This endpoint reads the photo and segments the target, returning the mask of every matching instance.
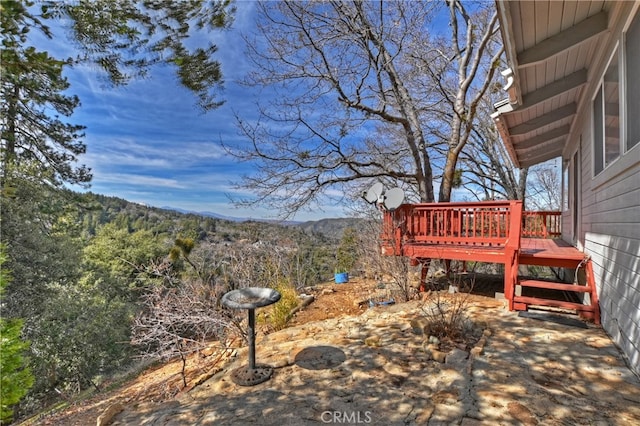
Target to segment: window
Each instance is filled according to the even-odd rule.
[[[596,81],[597,86],[592,98],[592,127],[591,131],[594,186],[600,186],[608,182],[620,173],[637,164],[640,147],[640,2],[634,2],[631,13],[625,13],[627,23],[619,30],[612,30],[617,37],[611,41],[616,43],[605,58],[604,69],[598,68],[602,72],[600,81]],[[627,3],[628,8],[633,3]]]
[[[600,86],[593,104],[593,114],[594,136],[594,158],[595,174],[600,173],[604,168],[603,154],[604,150],[603,131],[603,112],[602,91]]]
[[[620,156],[620,121],[619,117],[620,103],[620,89],[618,63],[618,52],[616,51],[605,74],[603,82],[604,112],[604,166],[606,167],[612,162]]]
[[[626,88],[625,92],[626,104],[626,149],[629,150],[640,142],[640,110],[640,13],[636,13],[636,15],[627,31],[625,35],[625,62]]]
[[[595,174],[599,173],[620,156],[620,92],[618,58],[618,50],[617,48],[611,59],[604,76],[602,83],[598,89],[593,104],[594,142],[594,158]]]

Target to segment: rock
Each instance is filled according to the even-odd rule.
[[[428,334],[429,327],[429,323],[426,318],[420,316],[415,318],[411,319],[410,324],[413,331],[416,335]]]
[[[471,355],[475,357],[482,355],[484,348],[480,346],[475,346],[477,347],[472,348],[470,352]]]
[[[435,336],[430,335],[428,339],[428,342],[431,344],[438,345],[440,344],[440,340]]]
[[[462,367],[465,363],[468,356],[468,352],[455,348],[448,354],[447,354],[445,363],[454,367],[458,366]]]
[[[111,422],[115,416],[124,410],[124,406],[119,402],[118,402],[109,406],[97,419],[97,426],[105,426],[111,423]]]
[[[383,367],[384,371],[385,371],[391,375],[400,377],[405,378],[407,377],[407,372],[402,368],[396,364],[392,362],[387,362]]]
[[[440,363],[444,363],[446,359],[446,353],[440,351],[438,346],[432,343],[428,343],[426,340],[422,348],[427,356],[427,361],[432,359]]]
[[[381,346],[381,340],[380,336],[375,335],[373,336],[366,337],[364,342],[366,346],[377,347]]]
[[[447,353],[439,351],[440,350],[432,350],[431,353],[432,359],[440,363],[445,363],[447,355]]]
[[[363,330],[359,327],[351,327],[353,328],[349,328],[345,336],[346,339],[357,340],[359,340],[363,338]]]

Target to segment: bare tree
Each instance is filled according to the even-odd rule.
[[[560,168],[555,160],[532,166],[528,186],[528,191],[529,195],[527,199],[531,208],[538,210],[561,210],[561,196],[562,198]]]
[[[259,108],[259,119],[251,121],[238,117],[240,130],[252,142],[243,148],[227,147],[234,156],[257,165],[253,174],[244,177],[236,186],[256,194],[255,198],[234,201],[239,204],[260,204],[275,208],[286,218],[302,208],[320,207],[322,195],[343,201],[343,194],[358,194],[373,178],[402,186],[422,202],[434,202],[434,146],[445,144],[453,153],[445,158],[445,171],[453,167],[468,137],[479,99],[493,75],[495,58],[500,52],[494,41],[496,19],[487,12],[483,3],[475,4],[473,14],[468,14],[459,2],[451,2],[449,10],[454,45],[448,45],[432,30],[431,19],[439,19],[438,24],[446,23],[446,15],[442,15],[444,2],[379,2],[343,1],[315,2],[283,1],[260,3],[257,33],[247,39],[250,57],[257,69],[244,82],[250,86],[268,88],[271,95]],[[465,31],[465,37],[459,36],[457,31]],[[489,51],[495,56],[485,59]]]
[[[525,200],[527,178],[528,174],[528,168],[518,169],[514,167],[494,125],[489,114],[491,110],[491,99],[488,95],[482,102],[479,109],[478,122],[474,127],[470,136],[469,143],[461,153],[459,169],[461,173],[461,184],[471,195],[479,201],[502,199],[519,200]]]
[[[450,45],[453,49],[453,56],[449,59],[441,54],[449,55],[449,51],[443,49],[435,60],[438,65],[432,75],[449,108],[445,109],[445,115],[450,116],[446,158],[438,198],[441,202],[450,201],[458,158],[473,132],[479,105],[492,82],[496,70],[499,64],[503,49],[496,34],[498,29],[497,12],[490,9],[480,9],[474,14],[469,13],[460,0],[449,0],[448,4],[452,34]],[[457,72],[457,81],[449,76],[452,65]],[[433,67],[426,68],[434,71]]]

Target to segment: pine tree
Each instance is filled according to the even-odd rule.
[[[12,171],[30,170],[31,175],[35,175],[58,187],[65,182],[77,184],[87,183],[92,178],[87,167],[73,165],[77,158],[87,149],[82,141],[84,127],[65,122],[61,117],[69,117],[80,103],[78,97],[63,94],[69,87],[68,80],[62,75],[63,67],[69,62],[56,59],[28,45],[27,35],[33,27],[49,36],[49,29],[37,18],[32,15],[24,4],[17,2],[1,2],[0,25],[2,32],[0,91],[3,101],[0,108],[2,119],[1,137],[2,151],[3,189]]]
[[[2,300],[2,385],[2,421],[11,414],[10,408],[33,384],[32,395],[46,395],[57,383],[68,384],[72,380],[83,386],[91,382],[97,373],[107,371],[126,357],[128,348],[116,343],[127,339],[128,323],[122,319],[131,316],[129,296],[135,298],[127,276],[115,290],[109,286],[110,271],[92,281],[92,276],[81,269],[93,266],[81,261],[80,238],[71,227],[60,226],[77,203],[62,187],[68,184],[87,185],[92,180],[89,168],[77,162],[86,151],[82,126],[70,123],[69,119],[79,104],[78,97],[67,93],[70,85],[64,75],[66,68],[81,62],[100,66],[114,85],[126,84],[132,77],[143,76],[153,64],[164,63],[174,67],[182,84],[197,94],[200,105],[206,110],[221,104],[217,96],[222,84],[220,64],[212,58],[216,48],[204,37],[184,43],[199,30],[227,27],[233,10],[230,1],[149,2],[140,0],[62,2],[57,0],[23,1],[1,0],[0,5],[0,200],[0,236],[6,247],[8,268],[14,276]],[[30,35],[38,31],[48,38],[54,37],[47,23],[56,20],[64,29],[79,53],[75,58],[57,58],[31,45]],[[27,348],[31,349],[30,362],[37,381],[23,366],[21,354]],[[141,232],[133,236],[139,237],[141,250],[156,240]],[[122,291],[122,295],[105,294],[104,289]],[[59,376],[52,379],[43,373],[53,370]],[[21,342],[20,337],[30,339],[31,345]],[[127,230],[131,222],[125,215]]]
[[[346,228],[344,232],[336,253],[336,272],[349,272],[354,266],[357,260],[358,236],[357,231],[352,228]]]

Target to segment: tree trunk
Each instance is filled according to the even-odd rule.
[[[528,168],[524,168],[520,170],[518,186],[518,190],[517,199],[523,200],[523,212],[526,208],[526,186],[528,173],[529,169]]]
[[[453,182],[455,174],[455,170],[459,154],[454,150],[449,150],[446,161],[441,182],[438,201],[441,202],[449,202],[451,197],[452,187]]]

